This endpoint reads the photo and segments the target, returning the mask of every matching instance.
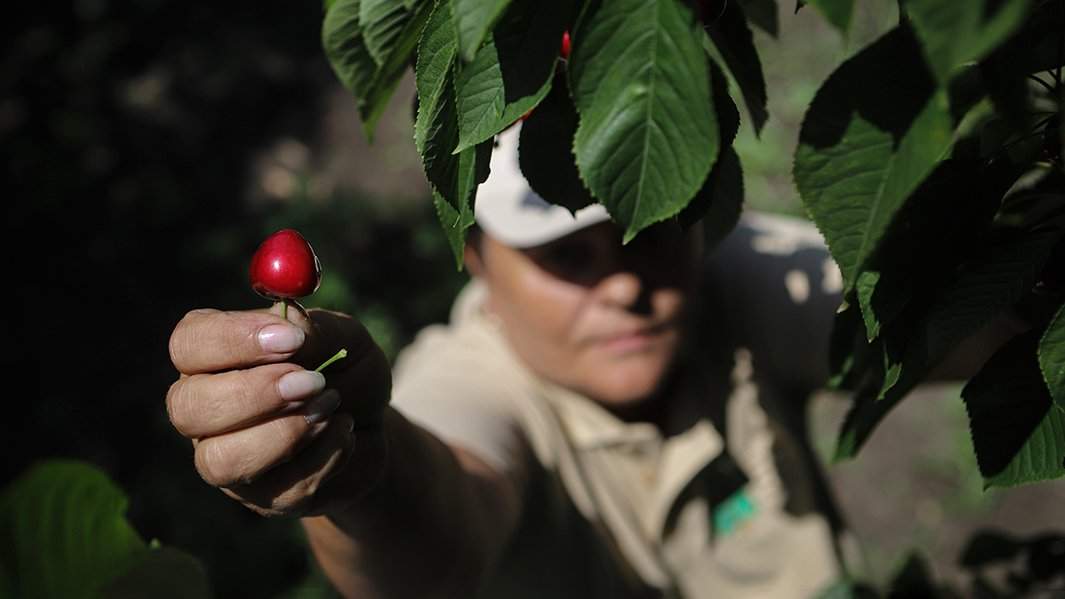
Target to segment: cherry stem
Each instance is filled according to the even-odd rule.
[[[315,369],[315,372],[320,372],[330,365],[337,361],[346,357],[347,355],[347,350],[342,348],[335,354]]]
[[[282,300],[281,314],[281,317],[286,320],[287,320],[287,315],[288,301],[289,300],[286,299]]]

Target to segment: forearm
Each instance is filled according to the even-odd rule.
[[[489,468],[472,455],[449,447],[390,408],[383,421],[388,451],[380,481],[368,493],[337,513],[303,520],[313,552],[329,578],[345,597],[470,597],[481,576],[506,541],[516,518],[515,494],[500,491]],[[351,466],[337,476],[350,476]],[[351,461],[360,459],[357,451]]]

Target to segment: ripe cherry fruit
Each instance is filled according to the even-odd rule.
[[[311,295],[317,290],[321,276],[321,265],[311,246],[300,233],[292,229],[283,229],[273,234],[262,242],[252,259],[250,269],[250,276],[252,288],[256,293],[268,299],[282,301]]]
[[[280,315],[287,320],[287,310],[289,303],[296,304],[295,299],[313,294],[320,284],[322,268],[312,247],[300,233],[292,229],[283,229],[272,234],[262,242],[253,256],[249,271],[252,289],[261,296],[269,300],[282,302]],[[315,370],[320,371],[337,360],[347,356],[346,349],[342,349]]]

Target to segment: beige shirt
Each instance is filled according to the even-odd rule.
[[[457,298],[449,325],[426,328],[396,362],[393,405],[445,441],[472,450],[524,489],[523,516],[507,550],[477,596],[506,598],[751,597],[811,597],[841,577],[842,527],[804,435],[803,399],[823,375],[824,344],[838,297],[838,278],[816,233],[802,222],[749,214],[708,260],[701,306],[706,308],[668,386],[669,409],[665,431],[648,423],[625,423],[593,401],[537,378],[513,353],[492,318],[481,309],[484,290],[474,282]]]

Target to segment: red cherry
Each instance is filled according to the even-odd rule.
[[[320,282],[321,272],[320,263],[311,246],[301,234],[292,229],[284,229],[273,234],[262,242],[252,259],[250,269],[250,277],[252,289],[261,296],[273,300],[292,299],[310,295],[316,291]]]
[[[561,42],[560,53],[561,58],[565,60],[569,58],[571,50],[571,44],[570,33],[567,31],[565,31],[562,36]]]

